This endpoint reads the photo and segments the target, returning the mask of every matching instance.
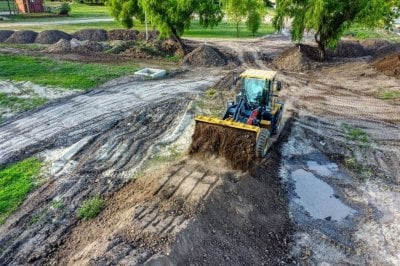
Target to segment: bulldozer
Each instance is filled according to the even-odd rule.
[[[232,100],[228,101],[226,111],[222,117],[218,118],[203,116],[195,116],[196,125],[191,150],[192,153],[199,151],[205,151],[222,155],[233,160],[242,160],[242,157],[247,156],[247,158],[262,158],[266,157],[273,141],[279,136],[282,119],[282,115],[284,110],[284,101],[277,96],[277,92],[282,90],[281,82],[276,80],[277,72],[268,70],[248,69],[235,78],[233,84],[235,85],[240,78],[242,85],[241,91],[236,97],[236,101]],[[201,137],[205,140],[200,141]]]

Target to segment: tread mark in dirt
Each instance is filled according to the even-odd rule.
[[[182,165],[178,167],[175,171],[171,172],[169,176],[167,177],[165,181],[153,194],[153,196],[157,195],[164,187],[169,181],[171,177],[172,178],[175,175],[180,171],[183,169],[184,165]]]

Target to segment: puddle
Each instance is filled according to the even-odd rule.
[[[335,163],[321,164],[315,161],[307,161],[307,166],[311,171],[315,171],[318,175],[325,177],[331,176],[333,173],[338,171],[339,170],[337,165]]]
[[[313,218],[340,221],[353,214],[357,211],[341,202],[337,197],[332,187],[327,183],[321,180],[312,173],[302,169],[297,169],[291,173],[292,180],[295,182],[295,193],[299,196],[293,200],[302,206]],[[329,165],[320,165],[314,161],[308,169],[313,170],[322,174],[330,174]]]

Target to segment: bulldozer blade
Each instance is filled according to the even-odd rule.
[[[256,159],[255,148],[259,127],[234,122],[220,119],[201,116],[197,116],[195,119],[196,123],[194,133],[192,137],[192,143],[189,150],[189,154],[204,155],[202,156],[212,155],[223,156],[234,169],[248,170]]]

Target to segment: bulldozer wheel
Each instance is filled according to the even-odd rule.
[[[256,146],[256,156],[259,158],[263,158],[266,156],[269,149],[271,145],[270,140],[270,133],[268,129],[262,128],[257,139]]]
[[[282,116],[283,110],[281,109],[280,108],[277,120],[275,123],[272,134],[279,134],[282,120]]]

